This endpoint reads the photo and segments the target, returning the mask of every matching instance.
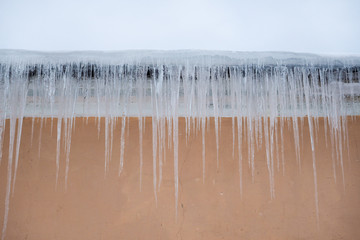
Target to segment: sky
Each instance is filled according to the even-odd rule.
[[[20,49],[50,51],[97,50],[157,49],[162,50],[193,49],[244,51],[283,51],[340,54],[360,54],[360,0],[209,0],[95,0],[0,0],[0,49]]]

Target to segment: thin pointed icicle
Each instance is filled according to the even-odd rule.
[[[122,174],[124,163],[124,158],[125,142],[125,134],[126,120],[124,116],[122,119],[121,135],[120,144],[120,162],[118,175],[120,176],[121,172]]]
[[[314,186],[315,206],[317,223],[318,229],[319,227],[319,213],[318,194],[317,176],[316,165],[315,152],[314,135],[312,119],[310,112],[310,91],[307,79],[306,77],[304,81],[304,89],[306,105],[307,113],[307,117],[308,121],[310,138],[312,155],[313,174],[314,180]]]
[[[132,86],[128,79],[124,79],[124,81],[122,88],[127,90],[125,94],[122,98],[123,109],[122,110],[122,123],[121,130],[120,149],[120,161],[118,175],[120,176],[123,170],[124,162],[125,142],[125,134],[126,128],[125,130],[127,118],[127,107],[130,91],[131,93]]]
[[[275,134],[275,144],[276,152],[277,168],[278,173],[280,170],[280,165],[279,148],[279,144],[280,144],[278,136],[278,120],[279,119],[275,118],[275,130],[274,128]]]
[[[178,210],[178,205],[179,179],[178,158],[178,148],[179,142],[178,135],[178,108],[180,80],[180,74],[179,72],[175,82],[172,82],[171,91],[171,98],[172,114],[171,112],[173,123],[172,127],[173,131],[173,135],[174,157],[174,178],[175,204],[175,218],[177,222]]]
[[[14,149],[15,138],[16,122],[16,116],[11,116],[10,119],[10,130],[9,151],[8,157],[7,176],[7,181],[6,188],[5,203],[4,218],[3,222],[2,235],[2,240],[4,240],[6,232],[8,219],[10,201],[11,183],[12,176],[12,172]],[[16,115],[14,114],[12,113],[12,115]]]
[[[62,118],[60,117],[58,117],[57,122],[57,139],[56,156],[56,183],[55,188],[57,188],[58,182],[59,171],[60,163],[60,145],[61,141],[62,123]]]
[[[174,150],[174,173],[175,191],[175,217],[177,220],[178,212],[178,187],[179,183],[178,168],[178,119],[179,118],[175,117],[173,119],[173,132]]]
[[[155,200],[156,205],[157,207],[157,120],[155,116],[153,116],[152,121],[152,128],[153,134],[152,132],[153,150],[153,184]]]
[[[20,98],[18,102],[19,106],[17,107],[20,108],[18,114],[18,126],[17,131],[16,150],[15,163],[14,174],[12,190],[12,194],[14,194],[15,186],[16,179],[18,166],[20,149],[21,140],[22,132],[23,119],[26,102],[27,89],[25,84],[22,84],[20,91]]]
[[[218,96],[218,83],[214,81],[216,80],[211,80],[212,95],[212,99],[214,110],[214,115],[215,131],[216,149],[216,158],[217,168],[219,168],[219,114],[218,105],[219,101]],[[215,77],[214,75],[213,77]]]
[[[342,178],[343,188],[345,192],[345,176],[344,169],[343,156],[342,139],[342,127],[340,127],[339,130],[338,144],[339,146],[340,164],[341,168]]]
[[[271,160],[271,149],[270,137],[271,139],[269,132],[269,123],[267,118],[264,118],[264,131],[266,151],[266,157],[267,167],[269,175],[270,191],[270,196],[272,200],[274,198],[273,191],[273,174]]]
[[[73,119],[72,118],[67,120],[70,121],[69,126],[68,125],[66,129],[65,127],[65,131],[67,132],[66,137],[66,151],[65,174],[65,191],[67,190],[68,178],[69,169],[70,163],[70,152],[71,140],[72,124]]]
[[[233,113],[232,118],[232,156],[234,159],[235,145],[235,125],[234,127],[235,123],[235,117]]]
[[[109,157],[109,161],[113,160],[112,159],[113,147],[114,131],[115,127],[115,122],[114,117],[111,117],[110,122],[110,147],[109,152],[110,150]]]
[[[143,122],[142,117],[140,117],[138,118],[139,122],[139,146],[140,156],[139,158],[140,162],[139,166],[140,178],[139,180],[140,184],[140,193],[142,189],[142,178],[143,160]]]
[[[239,169],[240,187],[240,192],[241,198],[243,195],[243,172],[242,155],[242,121],[242,117],[238,116],[237,118],[238,136],[238,145]]]
[[[1,166],[3,153],[2,154],[4,138],[5,133],[6,121],[6,112],[7,114],[6,108],[7,104],[6,91],[4,86],[3,89],[0,86],[0,164]],[[2,69],[0,67],[0,79],[2,74]],[[8,85],[6,80],[6,82],[4,84]]]
[[[5,126],[5,119],[2,119],[2,116],[0,116],[0,166],[2,162],[2,156],[3,142],[4,138]]]
[[[145,119],[145,117],[143,117],[143,111],[142,112],[144,93],[144,82],[145,82],[142,77],[144,77],[142,74],[141,76],[137,81],[137,91],[138,111],[138,119],[139,139],[139,186],[140,192],[142,191],[142,187],[143,157],[143,133],[145,129],[143,129],[143,125],[145,125],[145,121],[143,121],[143,118]]]
[[[157,95],[160,90],[156,82],[155,75],[154,77],[153,82],[151,90],[151,94],[152,112],[152,140],[153,160],[153,188],[155,200],[156,208],[157,206],[157,148],[158,138],[157,134],[158,130],[157,130],[159,118],[158,104],[157,99]]]
[[[68,176],[70,165],[70,160],[71,140],[72,132],[74,127],[75,115],[75,106],[77,97],[77,93],[78,83],[74,82],[69,79],[67,79],[66,93],[67,97],[66,111],[67,115],[65,119],[65,150],[66,154],[65,175],[65,191],[67,190],[68,182]]]
[[[40,160],[41,150],[41,144],[42,138],[43,122],[43,118],[41,118],[40,121],[41,122],[40,125],[39,135],[38,148],[38,157]]]
[[[165,153],[165,119],[163,118],[161,118],[159,122],[158,133],[159,138],[158,151],[159,152],[158,157],[159,174],[158,187],[158,191],[160,191],[162,181],[163,167],[163,161],[164,163],[163,157],[163,153]]]
[[[97,79],[96,84],[97,82],[96,87],[96,91],[97,107],[97,120],[98,122],[97,127],[98,133],[97,131],[98,135],[98,140],[100,137],[100,128],[101,124],[100,109],[101,100],[100,99],[101,95],[100,97],[100,85],[101,87],[100,79]]]
[[[20,148],[21,138],[23,120],[22,113],[19,117],[18,122],[17,135],[16,148],[15,165],[14,172],[13,183],[12,190],[12,194],[14,194],[16,178],[17,174],[17,170],[18,166]]]
[[[32,146],[33,141],[34,127],[35,122],[35,118],[33,115],[32,119],[31,130],[31,135],[30,146]]]
[[[106,174],[108,171],[110,159],[109,138],[109,116],[106,116],[105,119],[105,158],[104,174],[106,177]]]
[[[201,121],[202,141],[202,171],[203,179],[203,183],[205,183],[206,164],[205,151],[205,132],[206,118],[204,117],[202,117]]]
[[[281,145],[281,155],[282,169],[282,173],[284,177],[285,174],[285,161],[284,144],[284,135],[283,131],[284,127],[284,121],[285,121],[282,117],[280,120],[280,129],[281,133],[280,131]]]
[[[308,116],[309,128],[311,141],[312,155],[313,170],[314,184],[315,203],[316,216],[318,228],[319,228],[319,220],[320,222],[319,215],[319,211],[318,194],[317,175],[316,165],[315,154],[315,150],[313,136],[312,121],[310,116]]]
[[[51,120],[50,132],[50,136],[53,136],[53,124],[54,120],[53,122],[54,118],[52,115]]]

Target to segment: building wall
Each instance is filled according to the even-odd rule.
[[[120,138],[121,124],[117,124],[114,134],[113,154],[108,174],[104,175],[104,158],[105,146],[103,125],[98,139],[97,125],[94,119],[89,119],[88,125],[83,119],[76,119],[76,126],[72,136],[68,185],[65,192],[65,153],[61,152],[60,174],[57,188],[55,187],[56,157],[56,119],[51,136],[51,121],[47,120],[43,125],[40,150],[39,146],[40,120],[35,122],[33,139],[31,142],[31,119],[26,118],[24,122],[15,192],[10,201],[10,209],[6,239],[89,239],[251,239],[360,239],[360,118],[348,119],[349,144],[349,155],[345,144],[343,154],[344,158],[345,188],[343,186],[340,166],[337,162],[337,182],[334,181],[330,146],[326,147],[323,122],[321,118],[316,148],[316,156],[320,220],[318,229],[316,218],[311,150],[307,122],[306,120],[301,141],[301,170],[296,162],[293,133],[286,126],[284,130],[285,144],[285,172],[283,176],[281,161],[275,176],[275,199],[270,199],[269,178],[266,162],[265,145],[255,153],[255,174],[253,183],[248,163],[246,141],[243,147],[243,196],[240,195],[238,165],[237,142],[235,140],[235,157],[232,156],[232,128],[231,119],[222,119],[221,128],[219,156],[220,164],[216,167],[216,146],[213,119],[206,134],[206,170],[205,183],[202,182],[202,149],[201,134],[192,133],[186,145],[184,119],[179,120],[179,193],[178,216],[175,218],[175,208],[173,172],[173,150],[167,150],[163,170],[163,177],[157,197],[157,205],[154,197],[152,163],[152,138],[151,119],[146,119],[146,123],[143,144],[144,161],[141,193],[139,179],[139,146],[138,123],[137,118],[130,118],[125,135],[125,155],[124,170],[119,178],[118,174],[120,154]],[[4,207],[9,131],[7,127],[3,149],[3,157],[0,169],[0,206],[1,226]]]

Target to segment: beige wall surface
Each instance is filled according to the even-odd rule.
[[[105,177],[104,170],[104,156],[105,148],[103,119],[99,139],[95,119],[89,119],[88,125],[81,119],[76,119],[76,127],[72,135],[68,186],[65,192],[65,153],[61,152],[60,172],[58,185],[55,189],[56,157],[56,118],[51,132],[50,120],[44,122],[41,138],[41,150],[39,146],[40,120],[35,123],[33,140],[31,145],[31,119],[24,119],[20,156],[15,191],[10,200],[10,209],[6,239],[68,239],[102,239],[107,240],[120,239],[293,239],[360,239],[360,117],[348,120],[349,155],[345,144],[344,155],[345,189],[343,186],[340,167],[337,162],[337,182],[334,181],[330,146],[326,147],[323,120],[320,120],[320,128],[316,145],[316,156],[319,204],[319,229],[316,220],[312,162],[308,125],[305,123],[301,140],[301,171],[296,162],[293,134],[291,128],[284,127],[285,146],[285,175],[282,174],[282,167],[275,173],[275,199],[270,199],[269,182],[269,175],[267,170],[265,146],[255,152],[255,175],[253,183],[248,163],[246,141],[243,146],[243,196],[241,197],[239,189],[238,156],[237,149],[232,157],[232,128],[231,119],[222,119],[219,154],[220,166],[216,167],[216,145],[213,119],[206,134],[206,174],[205,183],[202,182],[202,149],[201,134],[192,133],[186,145],[185,138],[185,120],[179,119],[179,193],[178,216],[175,219],[173,164],[173,150],[167,150],[163,170],[163,178],[159,192],[157,206],[154,199],[152,165],[152,138],[151,119],[147,119],[143,145],[144,159],[142,189],[141,193],[139,187],[139,146],[138,123],[137,118],[130,118],[126,129],[124,170],[119,178],[118,174],[120,151],[120,136],[121,126],[119,122],[114,132],[114,145],[109,171]],[[9,132],[7,127],[3,149],[3,157],[0,169],[0,227],[2,224],[6,184]]]

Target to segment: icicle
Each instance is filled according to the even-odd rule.
[[[109,156],[109,160],[110,162],[112,158],[113,148],[113,139],[114,135],[115,123],[114,117],[111,117],[110,120],[110,147],[109,151],[110,151]]]
[[[171,103],[172,109],[173,131],[173,135],[174,157],[174,166],[175,198],[175,217],[177,221],[178,211],[178,194],[179,190],[178,184],[179,186],[178,165],[178,109],[180,77],[180,73],[178,73],[178,75],[172,83],[171,90]]]
[[[123,111],[122,116],[123,114],[122,121],[121,133],[120,146],[120,160],[118,176],[119,174],[119,177],[123,169],[124,164],[124,160],[125,142],[125,130],[126,124],[127,106],[130,95],[130,89],[132,89],[131,80],[132,79],[124,79],[125,82],[121,88],[126,90],[126,92],[125,96],[123,96],[124,99],[122,100],[123,104]],[[129,82],[130,80],[130,84]]]
[[[65,191],[67,190],[68,176],[70,160],[70,154],[71,138],[72,120],[68,119],[66,119],[65,122],[70,121],[70,126],[66,126],[65,129],[66,134],[65,135],[65,149],[66,149],[65,153],[66,157],[65,174]]]
[[[110,160],[109,137],[109,116],[106,116],[105,119],[105,164],[104,168],[105,176],[108,171],[108,168]]]
[[[15,163],[14,176],[13,181],[12,194],[14,194],[17,172],[19,157],[20,147],[22,132],[23,118],[26,102],[26,98],[27,92],[26,83],[23,83],[20,90],[20,98],[18,101],[19,106],[18,107],[20,108],[18,114],[18,124],[17,133],[16,150]]]
[[[239,164],[239,169],[240,187],[240,194],[242,198],[243,192],[243,173],[242,156],[242,117],[238,116],[237,118],[238,136],[238,146]]]
[[[142,180],[143,160],[143,131],[146,129],[143,129],[143,125],[145,125],[145,117],[143,121],[143,111],[144,91],[144,82],[143,80],[144,76],[142,72],[141,77],[137,79],[137,90],[138,110],[138,118],[139,138],[139,181],[140,193],[142,189]]]
[[[0,111],[0,164],[1,166],[2,158],[2,153],[3,143],[5,131],[6,118],[5,114],[5,110],[4,108],[6,107],[1,106]],[[5,98],[4,100],[4,106],[5,104]]]
[[[231,118],[232,120],[232,156],[234,159],[235,145],[235,125],[234,127],[235,123],[235,120],[234,113]]]
[[[203,179],[203,183],[205,183],[206,166],[205,149],[205,132],[206,118],[204,117],[202,117],[201,121],[202,141],[202,171]]]
[[[155,200],[156,205],[157,207],[157,144],[158,140],[157,133],[158,116],[157,99],[156,100],[157,92],[155,82],[154,82],[151,89],[152,93],[152,98],[151,96],[153,110],[152,113],[152,139],[153,149],[152,147],[153,153],[153,184]],[[156,81],[155,76],[154,77],[154,81]]]
[[[313,169],[314,185],[315,205],[316,213],[316,217],[318,226],[319,228],[319,216],[318,195],[317,177],[316,164],[315,153],[314,136],[313,125],[312,121],[312,117],[310,113],[310,95],[309,97],[310,92],[309,85],[306,73],[304,71],[303,75],[304,79],[303,78],[304,87],[304,91],[306,103],[307,112],[307,116],[309,127],[310,140],[311,144],[312,156]]]
[[[152,119],[152,127],[153,135],[152,133],[153,149],[153,184],[154,190],[155,200],[156,206],[157,204],[157,140],[157,120],[155,116],[153,116]]]
[[[5,125],[5,119],[0,119],[0,164],[1,166],[2,158],[2,152],[3,144]]]
[[[31,132],[31,140],[30,144],[32,147],[33,140],[34,128],[35,118],[33,115],[32,119]]]
[[[119,174],[119,177],[122,172],[124,164],[124,158],[125,142],[125,138],[124,140],[126,121],[125,117],[126,116],[122,117],[121,135],[120,142],[120,162],[118,176]]]
[[[280,130],[281,146],[281,151],[282,167],[282,173],[284,177],[285,174],[285,162],[284,145],[284,135],[283,131],[284,127],[284,119],[282,118],[280,118]]]
[[[140,183],[140,193],[142,189],[142,177],[143,161],[143,126],[143,122],[142,117],[140,117],[138,118],[139,124],[139,139],[140,163],[139,167],[140,177],[139,181]]]
[[[61,136],[62,128],[61,130],[62,124],[62,118],[59,116],[57,120],[57,139],[56,156],[56,185],[55,185],[57,188],[58,180],[60,160],[60,144]]]
[[[177,220],[178,212],[178,187],[179,183],[178,168],[178,118],[174,116],[173,121],[174,122],[173,126],[174,152],[174,173],[175,191],[175,217]]]
[[[42,133],[43,127],[43,119],[41,116],[40,123],[39,137],[38,146],[38,157],[40,160],[41,146]]]
[[[162,155],[165,150],[165,138],[164,140],[165,132],[165,120],[163,116],[159,121],[158,134],[159,138],[158,151],[159,152],[158,157],[159,174],[158,187],[158,191],[160,191],[161,184],[162,180],[163,161],[163,155]]]
[[[219,121],[219,109],[218,102],[219,104],[218,93],[218,84],[216,80],[217,76],[216,75],[212,75],[211,83],[212,97],[212,102],[214,110],[214,114],[215,130],[216,149],[216,158],[217,168],[219,168]]]
[[[3,223],[2,236],[2,240],[6,239],[5,238],[6,230],[7,226],[9,209],[10,201],[11,181],[12,177],[13,155],[14,143],[15,137],[16,121],[16,117],[14,113],[10,118],[10,132],[9,149],[9,153],[7,171],[7,183],[6,187],[5,204],[4,219]],[[15,107],[13,102],[12,106]]]

